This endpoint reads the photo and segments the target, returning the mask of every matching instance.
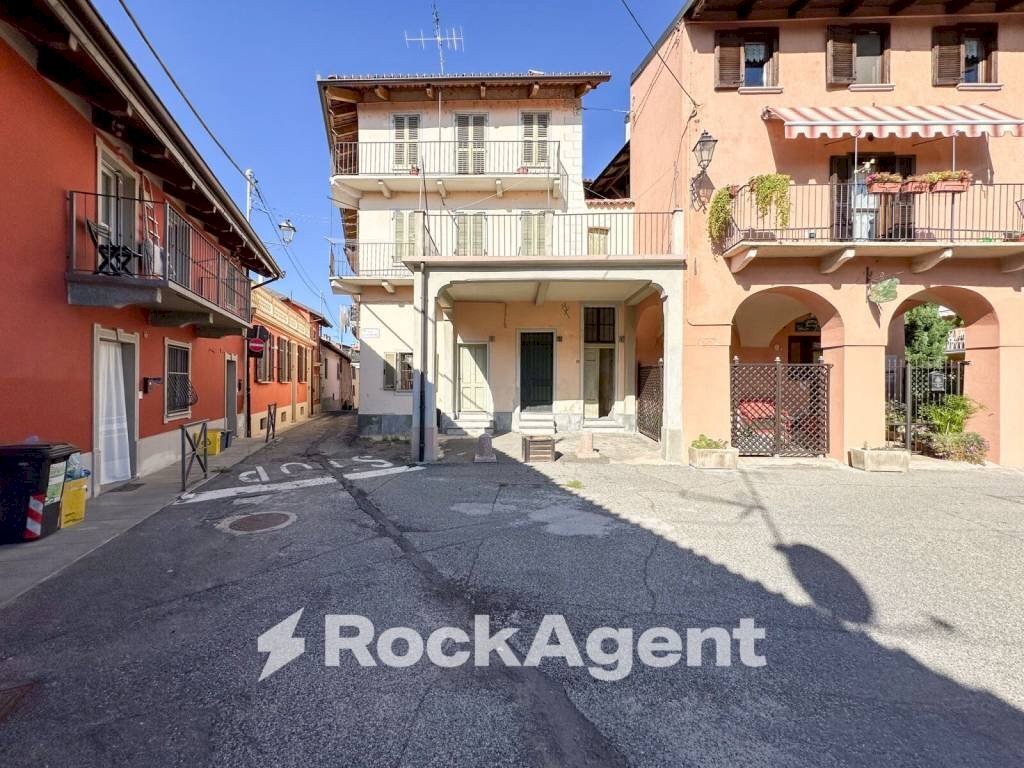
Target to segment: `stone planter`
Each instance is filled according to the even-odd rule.
[[[906,181],[901,185],[900,192],[906,194],[920,194],[927,193],[931,187],[928,181]]]
[[[937,193],[961,193],[967,190],[969,182],[965,180],[960,180],[952,179],[950,180],[941,180],[934,183],[931,187],[931,191]]]
[[[867,191],[871,194],[898,194],[901,190],[902,182],[874,182],[867,185]]]
[[[689,465],[699,469],[736,469],[739,452],[737,448],[726,448],[704,449],[689,447]]]
[[[853,468],[869,472],[896,472],[905,473],[909,470],[910,452],[903,450],[859,449],[850,449],[849,456],[850,464]]]

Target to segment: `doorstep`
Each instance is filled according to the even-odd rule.
[[[181,492],[180,464],[176,463],[132,482],[139,487],[125,491],[112,490],[88,500],[85,519],[76,525],[58,531],[37,541],[2,545],[0,549],[0,607],[5,605],[141,522],[175,500]],[[264,438],[233,438],[231,448],[217,455],[209,457],[209,478],[217,477],[217,469],[229,468],[265,446]],[[201,481],[193,484],[193,488],[205,482],[194,465],[192,477]]]

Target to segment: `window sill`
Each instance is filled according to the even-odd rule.
[[[191,410],[190,410],[180,412],[166,413],[163,419],[164,425],[174,421],[178,421],[191,418]]]
[[[783,86],[742,86],[738,88],[738,93],[743,94],[779,94],[783,93]]]
[[[973,92],[975,91],[981,92],[1002,91],[1003,83],[959,83],[956,87],[958,91],[964,91]]]
[[[853,83],[848,86],[848,90],[852,92],[890,92],[894,91],[895,87],[893,83]]]

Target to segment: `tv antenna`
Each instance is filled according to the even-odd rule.
[[[433,37],[425,36],[421,28],[419,36],[411,37],[406,31],[405,38],[407,49],[411,43],[419,43],[422,49],[426,48],[427,43],[432,42],[436,44],[441,74],[445,74],[445,59],[444,52],[446,48],[453,51],[464,50],[464,40],[461,26],[456,30],[455,26],[444,31],[441,25],[440,14],[435,1],[432,5],[433,31]]]

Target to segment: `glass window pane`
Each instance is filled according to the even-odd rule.
[[[883,49],[881,35],[875,32],[860,32],[855,35],[856,55],[856,82],[861,83],[882,83],[882,59]]]
[[[757,87],[767,85],[766,75],[769,52],[767,43],[758,41],[744,43],[744,85]]]
[[[982,82],[982,63],[986,57],[984,42],[981,38],[977,37],[965,36],[963,41],[964,45],[964,62],[963,81],[969,83],[975,83]]]

